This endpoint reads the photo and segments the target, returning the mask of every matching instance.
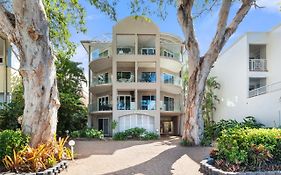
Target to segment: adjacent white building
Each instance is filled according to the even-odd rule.
[[[234,119],[241,121],[246,116],[253,116],[260,122],[268,126],[281,126],[281,24],[268,32],[250,32],[243,35],[233,44],[220,55],[211,72],[211,76],[216,76],[218,81],[221,85],[221,89],[217,91],[217,94],[220,99],[220,103],[217,106],[217,110],[215,111],[214,118],[217,121],[221,119]]]

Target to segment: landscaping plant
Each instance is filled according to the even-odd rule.
[[[54,166],[56,164],[64,159],[69,159],[72,157],[71,152],[65,145],[67,141],[67,138],[59,138],[59,139],[49,143],[41,144],[34,148],[27,145],[21,150],[17,151],[13,150],[13,156],[7,155],[2,159],[6,169],[13,172],[18,173],[20,173],[25,172],[25,173],[42,171]]]
[[[204,128],[204,136],[202,141],[201,144],[207,146],[211,145],[212,141],[214,141],[220,136],[221,136],[222,131],[233,128],[260,128],[264,127],[264,125],[260,123],[252,116],[248,116],[244,118],[242,122],[239,122],[235,120],[230,119],[228,120],[220,120],[218,123],[212,122]]]
[[[18,151],[22,150],[29,142],[29,137],[25,136],[20,130],[15,131],[11,130],[5,130],[1,132],[0,133],[0,160],[2,160],[6,155],[11,156],[13,156],[13,150],[17,152]]]
[[[113,139],[116,140],[126,140],[130,139],[139,140],[153,140],[158,139],[159,135],[153,132],[149,132],[145,130],[147,129],[141,128],[136,127],[134,128],[133,128],[126,130],[122,132],[118,132],[114,134]]]
[[[70,136],[73,138],[91,138],[100,139],[104,138],[104,136],[103,131],[100,131],[93,128],[86,128],[84,129],[71,132]]]
[[[235,172],[240,171],[262,171],[281,170],[281,166],[280,155],[281,151],[280,149],[281,133],[281,129],[266,129],[262,128],[258,129],[238,128],[230,128],[230,129],[222,131],[221,136],[217,140],[217,150],[213,151],[211,156],[214,158],[215,166],[226,171],[231,171]]]

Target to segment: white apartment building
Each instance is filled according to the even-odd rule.
[[[268,32],[252,32],[246,33],[220,55],[211,72],[211,76],[216,76],[218,81],[221,85],[221,89],[217,91],[220,101],[215,112],[214,117],[216,121],[223,119],[235,119],[240,121],[247,116],[253,116],[260,122],[268,126],[281,126],[281,46],[281,24]]]
[[[111,135],[115,132],[122,131],[136,127],[141,127],[153,132],[160,134],[180,135],[182,122],[182,105],[183,101],[182,96],[181,72],[182,68],[182,40],[176,36],[160,32],[158,27],[152,22],[142,17],[129,17],[120,21],[113,27],[112,36],[112,41],[81,41],[89,56],[89,110],[88,125],[99,130],[103,130],[105,135]],[[117,127],[113,132],[111,126],[112,121],[117,121]]]

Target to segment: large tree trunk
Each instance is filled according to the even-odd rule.
[[[192,8],[195,0],[178,0],[178,9],[177,16],[185,37],[185,46],[188,52],[188,69],[189,73],[188,88],[188,93],[186,103],[186,117],[183,134],[182,138],[195,144],[199,145],[203,137],[204,127],[204,122],[202,114],[202,103],[205,89],[205,85],[212,66],[217,59],[219,54],[223,47],[230,37],[236,30],[238,26],[242,21],[248,12],[255,1],[253,0],[243,0],[241,6],[232,20],[232,21],[227,27],[227,22],[231,5],[233,0],[223,0],[220,10],[216,33],[213,39],[209,49],[204,56],[200,57],[199,45],[196,39],[193,25]]]
[[[16,28],[18,32],[17,40],[20,53],[20,74],[23,78],[24,92],[25,105],[23,117],[22,128],[23,132],[31,136],[31,146],[36,146],[41,143],[51,141],[53,138],[56,131],[57,121],[57,111],[59,107],[58,94],[56,79],[55,58],[52,53],[49,38],[49,34],[48,23],[43,4],[41,0],[14,0],[14,7],[16,23]]]
[[[202,114],[202,103],[204,95],[205,88],[205,84],[210,70],[208,67],[202,67],[204,66],[200,62],[197,66],[192,64],[192,62],[189,62],[189,67],[195,67],[192,72],[189,72],[188,91],[188,93],[186,103],[186,120],[184,126],[183,139],[193,143],[197,145],[201,143],[200,142],[203,136],[204,128],[204,122]]]

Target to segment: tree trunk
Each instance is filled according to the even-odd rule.
[[[41,143],[47,142],[52,140],[56,131],[57,121],[57,111],[59,107],[58,92],[57,87],[55,63],[54,65],[55,58],[52,53],[49,38],[49,32],[48,23],[43,4],[41,0],[14,0],[14,7],[16,23],[16,28],[18,31],[18,36],[16,44],[19,48],[21,60],[20,61],[20,68],[19,72],[23,79],[25,105],[23,117],[22,128],[24,133],[31,136],[30,146],[36,146]]]
[[[188,91],[188,93],[186,103],[186,120],[184,126],[184,130],[182,138],[183,139],[195,144],[195,145],[199,145],[202,138],[203,138],[204,126],[204,122],[202,114],[202,103],[204,95],[205,88],[205,84],[209,73],[211,71],[206,67],[202,67],[201,63],[196,66],[189,62],[189,67],[193,66],[194,67],[193,72],[189,72]]]

